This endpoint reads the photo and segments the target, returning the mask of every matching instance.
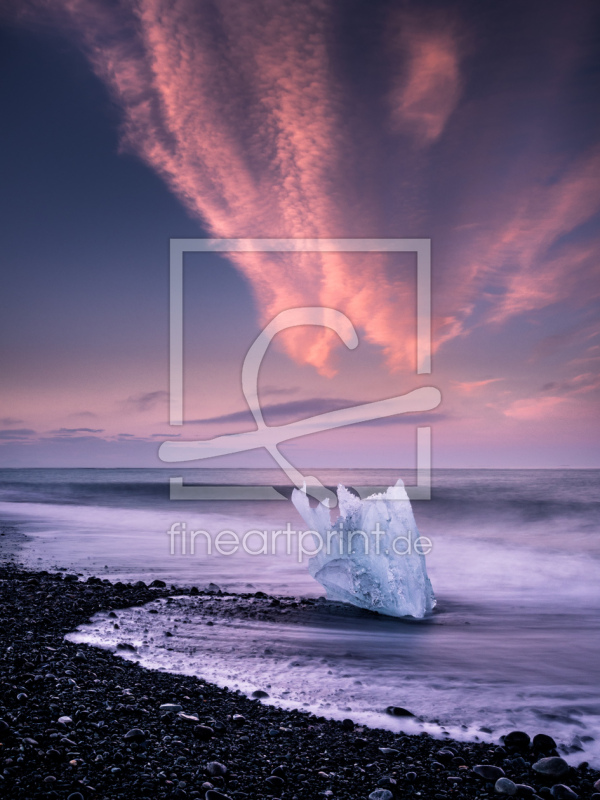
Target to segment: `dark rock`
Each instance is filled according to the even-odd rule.
[[[443,748],[437,752],[436,757],[438,760],[444,764],[448,764],[453,761],[456,755],[454,751],[448,748]]]
[[[535,790],[530,786],[526,784],[517,784],[517,797],[531,797],[535,794]]]
[[[205,800],[233,800],[229,796],[222,793],[217,790],[213,789],[206,790]]]
[[[552,797],[556,798],[556,800],[576,800],[580,796],[569,787],[565,785],[561,784],[557,784],[552,787],[551,792]]]
[[[342,721],[342,726],[345,730],[350,731],[354,730],[355,725],[352,719],[347,718],[343,720]]]
[[[556,742],[551,736],[541,733],[535,735],[532,742],[533,751],[541,753],[548,753],[554,751],[556,748]]]
[[[527,733],[520,731],[513,731],[504,736],[504,746],[510,750],[525,751],[529,749],[530,741],[530,737]]]
[[[268,787],[274,790],[279,790],[283,788],[284,782],[282,778],[278,776],[272,775],[264,780]]]
[[[265,698],[269,697],[269,695],[266,691],[258,689],[259,690],[254,690],[252,693],[252,697],[260,699],[261,698]]]
[[[211,727],[203,725],[198,725],[193,728],[193,733],[194,737],[200,741],[207,741],[214,735],[214,731]]]
[[[153,588],[166,588],[166,583],[163,581],[159,579],[155,579],[150,583],[150,587]]]
[[[223,764],[216,761],[212,761],[207,764],[206,770],[208,774],[212,777],[219,776],[224,776],[227,772],[227,767]]]
[[[556,756],[543,758],[533,764],[532,769],[539,774],[548,778],[559,778],[567,774],[570,770],[568,763],[560,757]]]
[[[392,792],[387,789],[381,788],[377,788],[368,795],[369,800],[393,800],[393,796]]]
[[[146,735],[141,729],[137,728],[133,728],[126,733],[122,738],[126,741],[130,741],[138,743],[143,743],[146,739]]]
[[[182,706],[178,704],[174,703],[166,703],[161,705],[159,708],[160,715],[170,713],[177,714],[183,710]]]
[[[499,778],[505,777],[505,773],[503,769],[499,767],[487,764],[482,765],[477,765],[472,769],[475,773],[485,780],[495,783]]]
[[[511,796],[517,796],[517,788],[515,783],[511,780],[505,777],[501,777],[496,781],[495,786],[495,791],[500,794]]]
[[[395,706],[388,706],[386,709],[386,714],[397,717],[414,717],[415,715],[411,712],[404,708]]]

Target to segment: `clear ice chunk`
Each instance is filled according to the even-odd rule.
[[[436,603],[426,569],[425,554],[427,540],[420,539],[412,509],[403,483],[400,479],[395,486],[362,500],[340,485],[338,491],[340,515],[332,526],[329,507],[321,504],[311,509],[306,492],[294,490],[291,500],[310,529],[320,534],[322,545],[318,551],[308,562],[309,573],[324,587],[329,600],[344,602],[389,616],[422,618],[431,612]],[[319,537],[313,536],[315,551],[320,544]]]

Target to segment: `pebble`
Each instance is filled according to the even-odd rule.
[[[529,749],[530,741],[530,736],[526,733],[522,731],[513,731],[504,736],[504,746],[511,750],[525,751]]]
[[[184,710],[181,705],[169,703],[165,703],[160,705],[159,709],[159,713],[163,714],[167,713],[171,713],[176,714]]]
[[[569,772],[570,768],[567,762],[560,757],[556,756],[543,758],[533,764],[532,769],[539,774],[553,778],[557,778],[561,777]]]
[[[126,733],[122,738],[126,741],[132,741],[137,743],[141,743],[145,741],[146,737],[145,733],[141,729],[137,728],[133,728]]]
[[[473,772],[474,772],[485,780],[492,782],[495,782],[506,775],[504,771],[501,767],[485,764],[483,765],[477,765],[473,767]]]
[[[395,706],[388,706],[386,709],[386,713],[389,715],[399,717],[414,717],[415,715],[411,712],[404,708]]]
[[[368,797],[368,800],[393,800],[393,796],[392,792],[386,789],[378,788],[371,792]]]
[[[552,787],[551,792],[552,797],[556,798],[556,800],[576,800],[580,796],[569,787],[562,784],[557,784]]]
[[[515,796],[518,792],[516,784],[511,780],[505,777],[501,777],[496,781],[495,786],[495,791],[500,794],[511,796]]]
[[[526,784],[517,784],[517,795],[521,797],[531,797],[535,794],[535,790],[530,786]]]
[[[533,736],[532,746],[534,751],[542,753],[550,752],[556,749],[556,742],[552,737],[546,734],[540,733]]]
[[[208,763],[206,769],[209,775],[212,777],[225,775],[227,772],[227,767],[223,764],[217,761],[213,761]]]
[[[203,725],[197,725],[193,730],[194,737],[200,741],[207,741],[211,739],[214,734],[214,731],[211,727]]]
[[[445,764],[451,763],[456,756],[456,753],[451,749],[447,748],[442,749],[438,750],[436,756],[439,761]]]

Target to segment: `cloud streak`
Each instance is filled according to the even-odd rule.
[[[547,138],[545,95],[541,97],[539,120],[530,125],[522,110],[539,101],[541,85],[565,92],[570,70],[577,68],[576,46],[540,56],[549,70],[542,79],[520,74],[531,54],[519,52],[520,40],[502,46],[502,59],[487,76],[486,92],[477,87],[478,69],[469,63],[477,38],[460,2],[451,15],[415,4],[382,4],[379,40],[384,77],[357,109],[355,86],[335,53],[341,29],[334,0],[258,0],[252,4],[236,0],[121,0],[111,4],[98,0],[31,0],[19,5],[22,20],[46,20],[76,39],[122,110],[122,146],[144,160],[215,237],[439,236],[435,346],[487,324],[499,325],[567,298],[587,297],[600,252],[598,236],[578,236],[600,205],[600,154],[585,145],[574,158]],[[263,324],[288,307],[321,304],[344,311],[369,342],[381,348],[391,369],[415,367],[414,286],[384,255],[298,254],[290,256],[249,253],[230,256],[252,286]],[[287,330],[281,337],[290,356],[329,375],[334,371],[332,355],[339,342],[330,331]],[[507,74],[521,107],[508,107],[506,88],[492,76]],[[482,185],[476,160],[478,147],[495,170]],[[446,196],[446,220],[436,218],[436,191]],[[504,140],[527,142],[522,153],[511,153]],[[505,160],[516,165],[513,175],[499,177]],[[364,67],[374,68],[375,55],[364,56]],[[442,179],[447,170],[453,175],[449,190]],[[155,401],[137,399],[141,411]],[[572,18],[584,27],[584,14]]]
[[[419,144],[427,145],[439,138],[458,102],[461,89],[461,51],[458,38],[449,19],[437,19],[429,15],[408,15],[402,10],[397,19],[398,29],[393,37],[392,52],[395,57],[401,56],[401,64],[394,77],[389,99],[392,123],[395,129],[413,135]]]
[[[206,0],[146,0],[108,4],[93,0],[66,0],[53,4],[31,0],[25,6],[32,20],[44,15],[79,41],[94,69],[111,90],[123,111],[122,143],[154,168],[214,237],[310,237],[377,236],[377,207],[363,198],[364,190],[352,177],[353,167],[363,155],[365,142],[355,140],[348,112],[343,103],[347,88],[333,66],[330,44],[337,18],[335,4],[329,0],[263,0],[250,4],[235,0],[223,0],[218,5]],[[340,255],[300,254],[290,257],[246,254],[231,257],[251,283],[264,323],[286,308],[317,304],[329,305],[344,311],[371,342],[382,347],[391,367],[414,366],[414,324],[410,314],[397,312],[406,304],[415,305],[407,284],[388,277],[389,261],[380,254],[357,259]],[[400,39],[396,46],[407,50],[408,75],[395,89],[394,114],[426,140],[437,139],[456,100],[458,80],[458,54],[451,37],[438,32],[431,38],[422,30],[417,36]],[[291,357],[331,374],[331,353],[340,344],[330,331],[287,331],[282,338]]]

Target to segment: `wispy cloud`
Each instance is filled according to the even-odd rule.
[[[147,392],[129,396],[125,403],[139,412],[144,412],[150,410],[167,401],[168,397],[168,392],[161,390],[156,390],[158,391]]]
[[[354,407],[361,404],[360,400],[344,398],[314,398],[262,405],[262,410],[267,424],[285,424],[294,420],[300,422],[307,418],[332,411]],[[369,425],[418,424],[423,421],[428,424],[446,418],[445,414],[428,412],[424,414],[412,413],[372,420],[364,423]],[[209,418],[186,421],[186,424],[216,424],[232,422],[241,422],[255,424],[250,411],[247,409]]]
[[[17,440],[26,439],[31,436],[35,435],[36,431],[32,429],[26,428],[15,429],[6,429],[0,430],[0,439],[5,440]]]
[[[62,434],[66,435],[84,433],[89,433],[93,434],[98,433],[103,433],[105,429],[94,429],[82,427],[83,428],[63,428],[65,427],[50,431],[50,433],[55,434]]]
[[[588,372],[584,373],[559,381],[550,382],[542,386],[541,392],[551,392],[556,395],[565,396],[571,396],[584,394],[596,390],[600,387],[600,374]]]
[[[439,138],[459,99],[461,87],[460,61],[461,57],[458,37],[449,18],[439,19],[426,14],[408,14],[403,10],[398,13],[391,48],[395,56],[396,68],[389,100],[393,125],[398,130],[412,134],[419,145],[429,144]]]
[[[460,392],[468,395],[476,393],[477,391],[490,384],[503,380],[502,378],[493,378],[477,381],[451,381],[455,389]]]
[[[369,208],[363,187],[354,182],[348,167],[361,158],[365,143],[355,141],[353,126],[342,102],[346,86],[332,65],[331,39],[338,10],[329,0],[263,0],[250,4],[235,0],[224,0],[216,6],[208,2],[146,0],[108,4],[95,0],[63,0],[52,5],[32,0],[23,6],[39,16],[42,10],[59,26],[78,39],[97,74],[106,82],[123,111],[122,143],[156,170],[213,235],[224,237],[323,237],[358,236],[368,220],[378,220],[379,200]],[[409,313],[397,313],[405,301],[414,305],[408,284],[388,277],[389,260],[382,255],[354,258],[336,254],[303,253],[288,257],[248,254],[231,257],[251,282],[264,322],[285,308],[316,304],[329,305],[345,311],[369,341],[382,347],[391,367],[414,365],[414,325]],[[400,101],[405,119],[417,123],[426,138],[436,137],[448,112],[448,81],[441,76],[456,64],[451,44],[441,33],[433,40],[399,43],[408,49],[409,76]],[[331,374],[331,354],[340,342],[330,331],[306,330],[287,331],[281,338],[293,358]]]
[[[275,419],[290,418],[296,416],[305,417],[356,405],[359,401],[339,398],[307,398],[307,399],[277,403],[266,404],[262,406],[263,413],[267,419]],[[253,418],[248,408],[239,411],[203,419],[194,419],[186,422],[186,424],[214,424],[226,422],[251,422]]]
[[[12,426],[17,425],[23,423],[23,420],[21,419],[10,417],[4,417],[0,419],[0,425],[8,426]]]
[[[565,402],[565,398],[554,396],[540,397],[522,398],[511,403],[503,412],[505,416],[514,418],[518,420],[533,421],[543,420],[556,415],[562,411],[562,406]]]
[[[261,395],[280,396],[287,396],[291,395],[296,394],[300,391],[301,387],[297,386],[285,387],[267,385],[261,388]]]
[[[427,235],[440,230],[445,251],[438,251],[436,345],[466,334],[481,325],[500,325],[564,299],[589,299],[600,252],[599,236],[581,232],[600,205],[600,154],[579,144],[576,153],[566,152],[559,134],[548,133],[547,119],[557,115],[554,93],[566,95],[573,71],[580,68],[571,47],[554,47],[531,72],[521,33],[509,42],[494,42],[503,55],[494,54],[481,78],[467,57],[465,42],[477,22],[425,4],[407,3],[398,11],[391,5],[389,24],[376,43],[386,63],[386,78],[373,86],[374,98],[355,109],[355,86],[338,60],[339,12],[334,0],[258,0],[252,4],[236,0],[122,0],[116,4],[94,0],[27,0],[18,4],[23,19],[47,19],[76,39],[122,110],[121,144],[155,170],[211,234],[218,237],[314,237]],[[264,323],[285,308],[319,304],[345,311],[369,342],[382,348],[390,368],[414,367],[415,352],[413,283],[394,271],[388,257],[313,253],[278,256],[248,253],[230,257],[251,283]],[[297,329],[282,335],[289,355],[330,375],[333,371],[332,353],[340,343],[331,332]],[[130,400],[142,412],[164,398],[158,392]],[[532,21],[515,13],[514,30]],[[535,125],[524,112],[533,105],[538,109]],[[442,204],[446,208],[444,222],[434,219]],[[372,69],[376,59],[371,52],[364,64]],[[586,25],[583,11],[572,25]],[[552,30],[562,25],[558,12]],[[490,172],[481,176],[481,162]]]

